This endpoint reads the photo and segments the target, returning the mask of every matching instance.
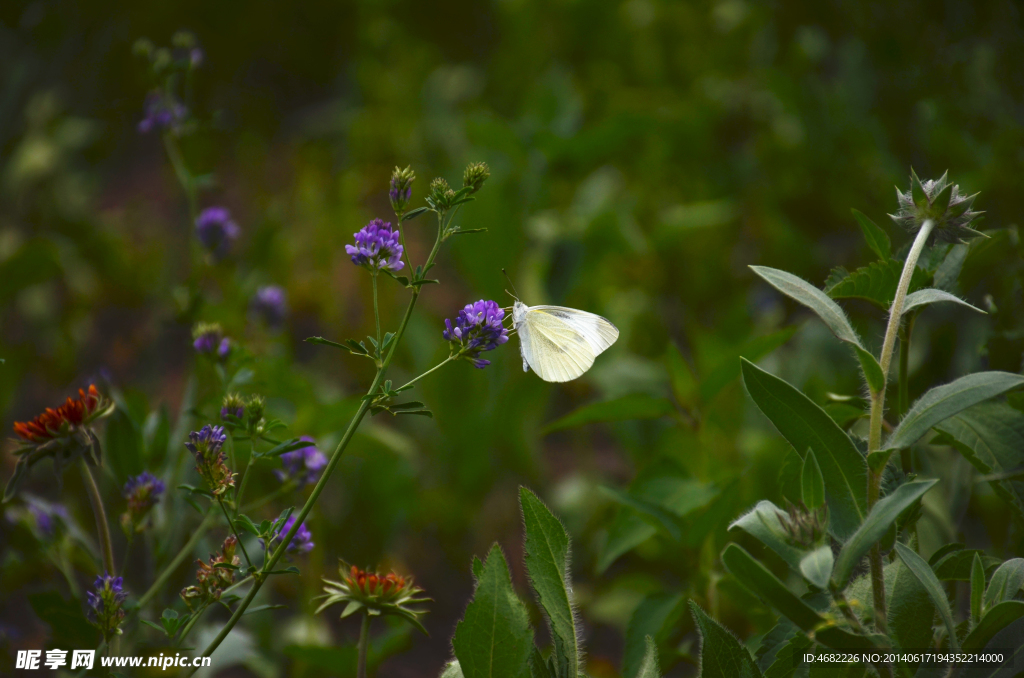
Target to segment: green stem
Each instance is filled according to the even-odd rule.
[[[165,568],[147,591],[139,600],[136,610],[141,610],[148,604],[163,587],[183,561],[190,556],[196,545],[213,521],[215,516],[212,506],[208,509],[203,520],[193,532],[191,537]]]
[[[357,678],[367,678],[366,668],[369,640],[369,634],[370,616],[364,608],[358,644]]]
[[[910,312],[905,323],[900,332],[899,378],[898,391],[898,410],[902,418],[909,408],[909,384],[908,380],[910,343],[916,314]],[[901,457],[901,463],[904,473],[912,473],[911,449],[905,448],[900,451]]]
[[[216,496],[216,500],[221,509],[230,529],[243,553],[247,564],[251,568],[253,567],[252,562],[248,555],[241,538],[234,526],[233,522],[226,509],[221,498]]]
[[[241,506],[242,499],[247,485],[250,474],[250,469],[254,460],[257,448],[257,438],[254,437],[250,439],[250,456],[243,471],[241,480],[235,498],[235,516],[238,516]]]
[[[377,342],[376,346],[377,358],[376,358],[378,366],[380,366],[382,347],[382,343],[380,323],[378,299],[378,291],[377,282],[378,272],[374,270],[371,274],[373,295],[373,303],[376,332],[376,338]]]
[[[363,400],[353,417],[313,490],[297,516],[291,528],[283,538],[269,560],[264,563],[260,576],[255,579],[254,584],[225,625],[203,652],[202,656],[210,656],[223,641],[238,622],[259,591],[266,579],[265,573],[270,571],[283,556],[287,545],[302,524],[325,487],[351,439],[370,406],[369,400]],[[398,345],[406,329],[420,292],[419,288],[412,290],[412,296],[390,349],[367,392],[368,396],[376,393],[394,356]],[[430,264],[436,256],[440,243],[440,229],[437,239],[424,267]],[[186,678],[194,673],[193,669],[186,674]]]
[[[100,543],[103,562],[106,573],[112,576],[116,575],[111,536],[101,496],[93,475],[85,459],[80,458],[78,463],[96,522],[98,537]]]
[[[208,606],[204,606],[197,611],[182,630],[178,638],[178,647],[181,647],[186,637],[198,621],[205,611]]]
[[[891,308],[879,362],[883,377],[882,387],[871,394],[868,451],[869,456],[880,449],[882,428],[885,406],[885,396],[891,362],[909,285],[919,257],[934,227],[933,220],[926,220],[918,232],[907,256]],[[882,559],[879,547],[876,543],[869,553],[875,620],[875,626],[879,632],[887,633],[886,603]],[[884,463],[868,465],[867,510],[871,511],[879,497]]]
[[[421,374],[397,389],[400,391],[408,388],[451,361],[455,360],[459,354],[451,355],[437,365],[425,372]]]

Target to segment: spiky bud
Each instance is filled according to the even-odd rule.
[[[983,235],[969,226],[984,213],[971,209],[977,194],[966,196],[960,194],[959,186],[948,181],[948,171],[936,180],[921,181],[911,168],[911,189],[902,193],[897,186],[898,212],[890,216],[895,223],[912,234],[917,232],[926,221],[931,220],[934,225],[932,240],[947,243],[962,243],[969,239]]]
[[[455,199],[455,193],[444,178],[438,177],[433,180],[430,185],[429,196],[429,200],[436,209],[441,210],[446,210],[450,208]]]
[[[464,173],[464,186],[472,189],[468,192],[471,194],[478,192],[486,180],[490,177],[490,173],[488,165],[482,161],[478,163],[472,163],[467,166]]]
[[[787,500],[786,513],[777,512],[778,519],[785,533],[786,539],[794,545],[806,549],[812,548],[822,542],[827,535],[828,520],[827,509],[825,505],[812,510],[807,508],[801,500],[796,506]]]

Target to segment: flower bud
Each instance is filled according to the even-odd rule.
[[[451,189],[445,179],[438,177],[433,180],[430,185],[429,196],[431,201],[436,209],[441,210],[446,210],[450,208],[455,199],[455,191]]]
[[[902,193],[897,187],[897,197],[900,208],[896,214],[890,216],[895,223],[913,234],[920,230],[925,221],[931,220],[934,225],[932,240],[947,243],[963,243],[967,240],[983,235],[969,226],[984,213],[970,209],[977,195],[965,196],[961,195],[958,185],[950,183],[946,172],[937,180],[921,181],[912,168],[910,190]]]
[[[220,412],[222,420],[227,420],[229,415],[241,420],[245,412],[245,404],[241,396],[237,392],[226,395],[222,403],[222,407]]]
[[[396,214],[400,216],[404,213],[411,197],[411,185],[415,178],[415,175],[410,166],[402,170],[397,165],[390,178],[389,197],[392,207]]]
[[[478,192],[486,180],[490,177],[490,173],[488,165],[483,162],[469,164],[465,170],[463,179],[464,187],[471,187],[470,194]]]
[[[247,431],[251,434],[260,433],[264,422],[263,417],[265,410],[266,401],[262,396],[253,394],[249,399],[245,407]]]
[[[807,508],[802,501],[795,505],[787,501],[787,513],[777,512],[777,516],[784,531],[787,541],[796,546],[806,549],[812,548],[822,542],[827,535],[828,519],[826,506],[824,505],[812,510]]]

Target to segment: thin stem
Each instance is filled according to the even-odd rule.
[[[369,640],[369,635],[370,615],[364,610],[358,644],[358,653],[357,678],[367,678],[366,668]]]
[[[252,569],[252,562],[248,555],[241,538],[237,532],[232,520],[227,511],[221,498],[216,496],[216,500],[222,511],[230,529],[243,553],[247,564]]]
[[[244,578],[224,589],[221,594],[222,596],[227,594],[233,591],[239,587],[253,580],[253,575],[249,575]]]
[[[208,607],[208,605],[199,609],[190,619],[186,625],[182,630],[178,638],[178,647],[181,647],[186,637],[198,621]]]
[[[116,572],[111,536],[101,496],[93,475],[87,463],[84,458],[80,458],[78,463],[96,522],[98,537],[100,543],[104,567],[108,575],[114,576]]]
[[[849,603],[845,597],[841,589],[833,585],[830,589],[837,606],[856,631],[861,634],[865,634],[865,629],[853,611]]]
[[[883,385],[876,391],[871,393],[868,451],[869,456],[880,449],[882,428],[885,406],[885,396],[891,362],[909,285],[919,257],[934,227],[933,220],[926,220],[918,232],[907,256],[891,308],[879,362],[883,377]],[[886,602],[882,558],[878,543],[872,547],[869,555],[876,629],[883,634],[887,632]],[[867,510],[871,510],[879,499],[881,481],[885,463],[869,464],[867,488]]]
[[[294,481],[289,479],[282,486],[268,494],[240,508],[240,512],[244,513],[248,513],[269,503],[286,493],[294,489],[298,485]]]
[[[917,314],[909,313],[905,324],[900,331],[899,380],[898,389],[898,410],[901,417],[906,413],[909,407],[909,383],[908,379],[910,343],[915,320]],[[909,474],[912,470],[911,452],[909,448],[900,449],[902,470]]]
[[[148,590],[139,600],[136,610],[141,610],[148,604],[163,587],[183,561],[189,556],[212,522],[215,516],[212,505],[208,510],[203,520],[193,532],[191,537],[182,548],[167,565]]]
[[[234,515],[237,517],[241,507],[241,503],[250,475],[250,470],[257,451],[257,438],[253,436],[250,440],[250,456],[243,471],[241,480],[235,496],[235,511]]]
[[[439,369],[447,363],[456,359],[459,354],[455,354],[448,357],[440,363],[427,371],[421,374],[397,389],[400,391],[410,387],[430,374]]]
[[[376,329],[377,351],[377,359],[378,365],[380,364],[382,348],[382,343],[379,312],[377,280],[378,274],[377,270],[371,273],[373,296],[373,304]]]

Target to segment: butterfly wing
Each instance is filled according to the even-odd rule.
[[[591,367],[596,357],[614,343],[618,336],[618,330],[607,320],[594,314],[558,306],[537,306],[526,309],[521,321],[517,326],[524,360],[543,380],[551,382],[564,382],[578,378]]]

